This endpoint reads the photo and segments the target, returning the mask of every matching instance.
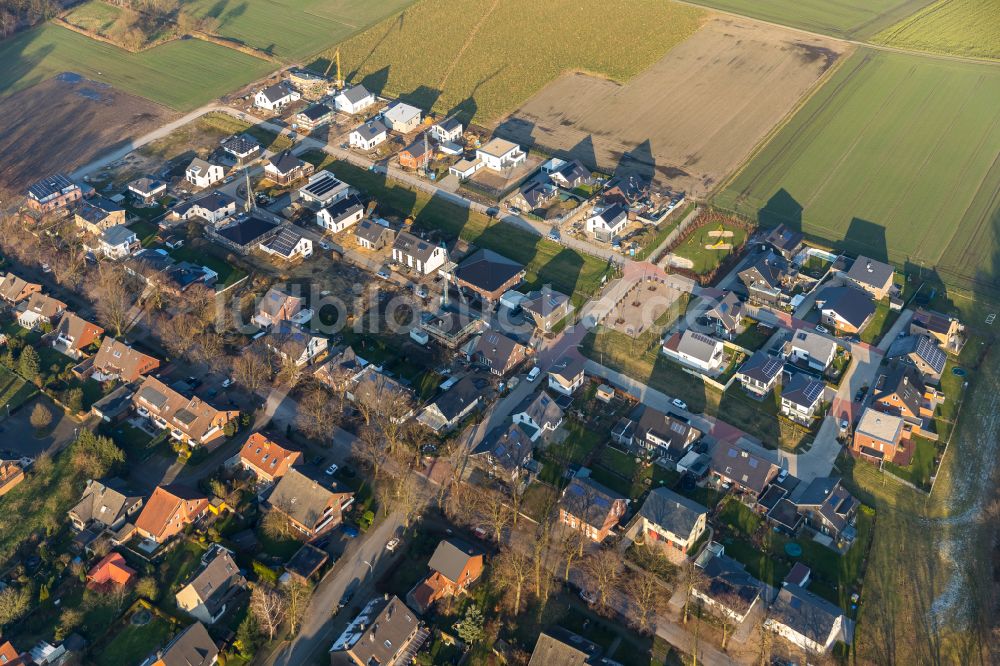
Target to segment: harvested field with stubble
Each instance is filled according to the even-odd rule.
[[[739,165],[772,128],[782,120],[849,47],[834,40],[807,36],[782,28],[733,17],[720,17],[713,19],[651,67],[625,85],[581,74],[570,74],[547,86],[498,127],[497,134],[525,145],[537,145],[549,152],[568,152],[593,168],[610,172],[620,168],[649,177],[700,198],[706,196],[719,181]]]
[[[107,85],[73,76],[59,76],[0,100],[0,117],[5,118],[0,130],[0,154],[5,155],[0,167],[0,188],[20,191],[43,175],[58,171],[68,172],[121,143],[142,135],[164,124],[176,116],[175,112],[141,98],[126,94]]]

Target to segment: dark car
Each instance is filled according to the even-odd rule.
[[[857,391],[854,397],[854,402],[860,402],[863,400],[868,388],[867,386],[863,386]]]
[[[347,590],[340,599],[338,603],[338,610],[342,610],[344,608],[349,604],[353,597],[353,593],[351,590]]]
[[[343,528],[343,532],[346,537],[351,538],[355,538],[359,536],[359,531],[357,527],[350,525],[344,524]]]

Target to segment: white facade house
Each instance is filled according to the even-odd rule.
[[[719,370],[724,359],[724,345],[721,341],[689,329],[681,333],[676,333],[663,344],[663,353],[681,362],[682,364],[700,371],[710,373]]]
[[[372,150],[387,139],[387,127],[380,119],[376,118],[359,126],[352,131],[349,136],[349,146],[363,150]]]
[[[219,191],[214,191],[196,200],[187,202],[173,208],[171,214],[186,221],[196,217],[201,218],[217,226],[231,216],[235,215],[237,207],[237,202],[234,198]]]
[[[351,196],[319,210],[316,215],[316,221],[317,225],[336,234],[359,222],[364,216],[364,206],[357,197]]]
[[[788,345],[788,356],[794,361],[806,362],[809,367],[823,372],[830,366],[834,359],[837,347],[836,342],[826,337],[810,331],[801,330],[796,331]]]
[[[628,215],[626,209],[618,203],[598,211],[594,211],[586,221],[586,231],[599,240],[610,241],[624,230],[628,222]]]
[[[270,111],[275,111],[279,110],[286,105],[301,99],[301,94],[287,85],[282,83],[278,83],[259,91],[255,94],[254,103],[256,107]]]
[[[436,270],[448,260],[448,254],[445,248],[422,239],[407,232],[402,232],[397,236],[392,249],[392,260],[399,264],[411,268],[424,275],[429,274]]]
[[[821,654],[829,650],[842,635],[844,626],[844,616],[839,608],[797,585],[785,582],[772,606],[770,616],[764,621],[764,628],[769,629],[802,649]]]
[[[340,91],[334,98],[334,106],[337,111],[350,114],[356,114],[361,112],[368,108],[375,103],[375,96],[362,85],[359,84]]]
[[[453,142],[461,139],[463,132],[463,127],[462,123],[452,116],[433,125],[430,130],[431,136],[441,143],[449,142]]]
[[[273,329],[267,337],[267,346],[274,352],[283,358],[294,362],[296,366],[301,367],[307,365],[328,349],[329,342],[327,338],[314,335],[305,328],[287,321],[282,321]]]
[[[484,167],[498,172],[502,172],[515,168],[526,161],[527,156],[518,144],[498,138],[494,138],[476,150],[477,159],[481,161]]]
[[[350,193],[350,185],[336,178],[334,174],[326,170],[322,170],[311,175],[307,183],[297,191],[300,200],[320,206],[329,206],[348,197]]]
[[[456,163],[449,167],[449,173],[456,176],[460,180],[464,180],[470,177],[483,167],[483,162],[478,159],[473,160],[461,159]]]
[[[418,127],[422,118],[422,111],[418,108],[401,102],[397,102],[391,106],[382,113],[382,118],[389,128],[397,132],[404,134],[412,131]]]
[[[99,250],[107,257],[111,259],[120,259],[128,256],[139,247],[139,242],[136,233],[124,225],[116,225],[103,231],[99,239]]]
[[[270,255],[289,261],[300,258],[304,259],[310,257],[313,253],[313,242],[287,226],[265,242],[260,243],[260,249]]]
[[[225,175],[225,170],[221,165],[213,164],[200,158],[194,158],[185,171],[185,177],[186,181],[198,188],[206,188],[222,180]]]

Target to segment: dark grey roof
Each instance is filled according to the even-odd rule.
[[[388,131],[388,128],[380,119],[376,118],[365,123],[355,128],[354,130],[364,141],[370,141],[379,135]]]
[[[271,166],[275,168],[279,174],[286,175],[299,168],[305,167],[307,163],[294,155],[288,149],[273,157],[268,160]]]
[[[455,116],[451,116],[435,124],[444,130],[449,133],[457,129],[462,129],[462,123]]]
[[[798,405],[811,408],[819,401],[825,391],[825,383],[804,373],[792,373],[790,380],[786,382],[782,388],[782,397]]]
[[[772,356],[764,351],[758,349],[739,369],[739,373],[761,382],[768,383],[777,377],[781,372],[784,366],[783,361],[776,357]]]
[[[810,592],[792,584],[785,584],[779,592],[777,598],[770,609],[772,619],[794,630],[798,633],[824,646],[833,628],[833,623],[843,614],[839,608]]]
[[[468,408],[470,404],[474,404],[479,401],[481,392],[471,377],[467,376],[461,379],[435,400],[434,404],[444,417],[450,421],[458,416]]]
[[[85,201],[76,209],[75,214],[87,221],[92,223],[97,224],[104,220],[111,213],[123,210],[122,208],[110,202],[105,205],[102,201]]]
[[[546,286],[540,291],[532,291],[525,295],[525,299],[521,305],[522,309],[536,316],[544,319],[555,313],[563,311],[566,304],[570,299],[567,295],[553,290]]]
[[[802,521],[802,516],[798,513],[798,508],[792,501],[784,497],[777,501],[767,514],[768,519],[779,526],[783,527],[793,533],[799,529]]]
[[[229,138],[222,143],[223,149],[235,155],[239,156],[246,155],[260,149],[261,147],[260,143],[250,135],[243,133]]]
[[[941,350],[933,339],[925,334],[907,336],[895,340],[890,347],[887,354],[887,358],[894,358],[914,355],[930,367],[935,373],[939,374],[943,372],[947,359],[946,354]]]
[[[615,203],[594,216],[604,221],[607,226],[613,226],[621,219],[627,215],[627,211],[621,204]]]
[[[266,98],[272,103],[274,103],[291,94],[291,92],[288,86],[282,82],[279,82],[268,87],[261,91]]]
[[[475,455],[490,454],[495,464],[511,472],[521,467],[531,458],[533,447],[529,433],[519,424],[514,424],[508,427],[497,428],[490,432],[486,436],[474,451]]]
[[[525,200],[529,206],[533,209],[538,207],[557,192],[552,186],[536,181],[521,188],[519,193]]]
[[[338,489],[327,487],[318,480],[307,476],[293,466],[279,480],[268,499],[269,503],[298,522],[311,528],[315,526],[327,508],[332,496],[341,492]]]
[[[585,359],[579,354],[566,354],[559,358],[550,368],[549,372],[564,379],[571,381],[584,371],[585,365]]]
[[[284,257],[290,257],[303,236],[291,228],[286,227],[281,229],[274,237],[263,244],[271,251],[279,254]]]
[[[800,232],[788,229],[784,224],[781,224],[770,232],[765,241],[781,252],[789,252],[794,251],[802,242],[805,236]]]
[[[474,355],[479,355],[491,367],[503,370],[508,366],[511,358],[520,345],[516,340],[502,334],[492,331],[486,331],[480,337],[473,352]]]
[[[916,368],[904,363],[894,362],[882,370],[876,379],[873,391],[873,402],[896,395],[914,415],[919,415],[925,387]]]
[[[559,505],[566,511],[586,524],[599,529],[603,527],[616,502],[625,501],[625,497],[588,477],[574,477],[570,484],[564,489]]]
[[[102,231],[102,240],[109,245],[114,246],[120,245],[128,242],[136,235],[134,231],[124,225],[116,225]]]
[[[369,219],[363,219],[357,226],[355,230],[355,235],[359,238],[374,243],[385,233],[395,233],[389,228]]]
[[[859,508],[859,503],[840,482],[840,477],[818,477],[809,484],[794,503],[799,507],[815,510],[832,526],[840,532],[847,526],[852,515]]]
[[[742,615],[750,609],[760,594],[761,583],[747,572],[742,565],[726,555],[718,555],[710,560],[703,569],[704,578],[698,585],[699,592],[725,607]]]
[[[555,173],[557,173],[571,183],[581,180],[585,181],[590,179],[591,173],[579,160],[573,159],[562,165]]]
[[[75,188],[76,186],[68,177],[61,173],[57,173],[42,179],[29,186],[28,190],[29,196],[40,201],[57,194],[68,188]]]
[[[706,312],[706,316],[720,320],[727,329],[735,329],[740,322],[743,316],[744,306],[735,292],[728,291],[725,295],[713,308]]]
[[[226,550],[219,549],[214,558],[189,582],[211,615],[215,615],[224,605],[236,586],[242,586],[244,581],[236,564]]]
[[[875,312],[876,306],[871,296],[868,292],[856,288],[845,286],[826,288],[817,295],[816,301],[823,310],[831,310],[855,327],[860,328]]]
[[[684,421],[648,406],[644,406],[641,415],[636,424],[635,432],[638,437],[646,439],[650,436],[667,443],[666,447],[674,457],[681,456],[700,435],[700,431]]]
[[[182,216],[192,208],[196,206],[215,212],[236,203],[236,199],[229,195],[217,190],[215,190],[205,196],[175,206],[172,210],[177,216]]]
[[[278,225],[271,221],[252,215],[215,231],[222,237],[240,247],[244,247],[259,241],[275,231]]]
[[[452,538],[443,540],[439,543],[432,556],[428,565],[431,569],[439,572],[448,579],[454,582],[459,581],[463,570],[469,559],[480,554],[479,550],[467,543],[458,539]]]
[[[196,622],[175,636],[161,652],[160,657],[164,666],[208,666],[216,661],[219,653],[218,648],[201,622]]]
[[[647,520],[677,535],[689,535],[694,527],[699,517],[708,512],[707,508],[696,502],[665,488],[656,488],[650,492],[640,510],[640,515]]]
[[[351,104],[356,104],[371,94],[363,85],[359,84],[343,90],[339,93],[344,96]]]
[[[868,285],[877,288],[883,288],[887,282],[891,280],[894,270],[892,266],[883,262],[872,259],[862,255],[858,257],[852,265],[847,275],[847,277],[859,283]]]
[[[361,201],[357,196],[351,195],[332,204],[324,208],[335,223],[353,215],[360,211],[364,210],[364,206]]]
[[[151,194],[158,190],[166,189],[166,183],[160,180],[148,176],[144,176],[131,181],[128,185],[128,189],[144,194]]]
[[[512,413],[516,415],[525,414],[531,421],[540,426],[554,428],[562,421],[564,415],[562,410],[545,390],[541,389],[537,393],[526,396]]]
[[[787,268],[787,264],[778,256],[770,252],[759,258],[749,267],[739,272],[740,279],[749,287],[780,289],[782,277]]]
[[[408,232],[401,232],[397,237],[394,242],[393,248],[401,251],[404,255],[409,255],[422,262],[426,262],[436,250],[438,246],[432,242],[426,241]]]
[[[317,103],[310,106],[300,112],[299,114],[314,122],[322,118],[331,113],[330,107],[324,104]]]
[[[772,477],[776,474],[778,469],[776,465],[759,457],[736,445],[718,442],[712,451],[712,458],[711,469],[718,474],[758,494],[762,492]]]
[[[593,642],[559,627],[553,627],[541,633],[533,650],[528,666],[593,666],[599,664],[601,649]]]
[[[310,544],[306,543],[300,548],[284,566],[285,570],[303,578],[307,578],[317,571],[330,557],[325,551]]]
[[[455,277],[483,291],[492,292],[500,288],[524,270],[524,266],[489,249],[480,249],[464,260],[455,270]]]

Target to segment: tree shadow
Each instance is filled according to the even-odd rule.
[[[888,250],[885,229],[882,225],[858,218],[853,218],[846,233],[842,244],[844,249],[858,255],[863,255],[882,262],[888,262]]]
[[[781,188],[771,197],[763,207],[758,210],[758,221],[763,226],[772,227],[783,224],[792,231],[801,232],[803,207],[787,190]]]

